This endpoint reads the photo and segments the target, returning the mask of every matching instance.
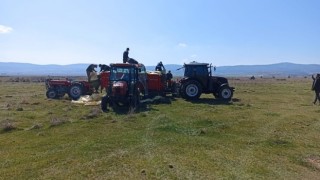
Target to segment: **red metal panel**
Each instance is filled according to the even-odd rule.
[[[106,72],[102,72],[100,73],[100,77],[101,89],[105,88],[106,90],[108,88],[109,80],[110,72],[108,71]]]
[[[148,90],[150,91],[154,91],[159,92],[164,90],[164,86],[162,82],[161,75],[162,74],[154,73],[149,73],[147,74],[148,78]]]

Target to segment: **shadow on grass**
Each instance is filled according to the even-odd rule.
[[[235,102],[240,102],[240,99],[234,98],[230,101],[222,100],[218,99],[206,98],[201,98],[197,100],[186,100],[189,102],[196,104],[201,104],[216,105],[232,105],[234,101]]]
[[[158,111],[158,110],[153,108],[151,104],[142,103],[140,104],[139,105],[139,106],[133,109],[130,109],[132,108],[126,106],[120,107],[109,107],[109,111],[111,108],[113,112],[120,115],[126,115],[130,114],[139,113],[150,111]]]
[[[116,106],[113,108],[112,108],[115,113],[125,115],[127,114],[138,113],[149,111],[159,111],[151,106],[155,104],[171,104],[172,101],[175,101],[175,98],[170,96],[169,97],[155,96],[156,97],[152,97],[145,99],[141,100],[139,105],[138,107],[133,109],[127,106],[121,106],[123,107]]]
[[[159,96],[142,100],[138,107],[133,109],[127,106],[120,106],[122,107],[117,106],[113,107],[111,105],[110,109],[112,109],[116,114],[125,115],[134,113],[138,113],[150,111],[159,111],[159,110],[152,107],[152,105],[165,104],[170,104],[173,102],[171,101],[176,101],[176,97],[169,96],[165,97]],[[233,98],[231,101],[227,101],[223,100],[208,98],[200,98],[202,99],[194,100],[187,100],[187,101],[195,104],[199,104],[218,105],[230,105],[234,103],[232,102],[240,102],[240,99]]]

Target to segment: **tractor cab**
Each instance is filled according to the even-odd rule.
[[[208,82],[211,76],[211,65],[210,65],[207,63],[201,63],[191,62],[193,63],[185,64],[184,65],[184,69],[185,69],[184,73],[184,77],[190,79],[195,79],[200,82],[203,86],[207,86],[209,82]]]
[[[111,90],[109,87],[109,91],[112,90],[112,87],[117,87],[117,85],[122,84],[123,88],[127,86],[129,88],[124,88],[122,93],[127,93],[125,94],[121,94],[122,96],[127,94],[128,93],[132,93],[130,90],[134,87],[132,86],[136,86],[138,87],[140,92],[145,93],[147,93],[147,89],[146,84],[147,78],[145,66],[142,64],[135,64],[120,63],[116,64],[111,64],[110,67],[110,74],[109,85],[111,86]],[[119,91],[117,91],[112,91],[112,93],[115,93]]]

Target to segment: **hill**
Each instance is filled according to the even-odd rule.
[[[260,76],[307,76],[316,73],[320,73],[320,65],[318,64],[297,64],[285,62],[285,63],[272,64],[268,65],[246,65],[232,66],[228,66],[218,67],[216,73],[217,74],[232,76],[247,76],[251,75]]]
[[[316,73],[320,72],[320,64],[305,64],[283,63],[277,63],[279,64],[261,65],[247,65],[227,66],[223,66],[217,67],[215,74],[221,76],[280,76],[307,76]],[[86,76],[85,70],[89,64],[81,64],[59,65],[41,65],[25,63],[18,63],[0,62],[0,75],[17,75],[15,76],[24,75],[46,75],[77,76]],[[183,76],[183,70],[176,70],[182,67],[182,65],[172,64],[166,64],[165,66],[167,70],[171,70],[174,76]],[[147,70],[151,71],[154,70],[155,66],[146,66]]]

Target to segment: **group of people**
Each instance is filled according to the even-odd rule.
[[[99,65],[100,71],[100,73],[106,71],[110,71],[110,66],[103,64],[98,64],[100,65],[95,64],[91,64],[87,67],[86,72],[88,80],[94,88],[97,93],[97,91],[100,85],[98,71],[97,73],[96,67],[97,69]],[[129,57],[129,48],[125,48],[127,49],[123,52],[123,63],[138,64],[138,63],[139,62],[134,59]],[[161,61],[156,65],[155,70],[156,71],[161,71],[161,72],[166,69],[165,68]],[[166,75],[166,80],[168,83],[168,85],[171,85],[171,83],[169,83],[173,77],[173,76],[170,69]]]
[[[123,53],[123,63],[139,64],[137,63],[139,62],[131,58],[129,58],[129,50],[131,49],[127,48]],[[156,66],[155,69],[155,71],[161,71],[161,72],[166,69],[165,68],[162,62],[161,60]],[[169,70],[167,74],[166,75],[166,80],[167,82],[171,82],[171,80],[173,77],[173,76],[170,70]],[[172,83],[168,84],[168,85],[172,85],[170,84]]]
[[[91,64],[87,67],[86,72],[88,80],[88,81],[94,89],[95,91],[95,93],[97,93],[100,86],[100,82],[98,72],[94,69],[97,68],[99,65],[100,71],[100,73],[106,71],[110,71],[110,67],[108,65],[102,64],[96,65],[98,64]]]
[[[98,67],[98,65],[96,64],[91,64],[87,67],[86,71],[89,83],[90,81],[95,79],[95,76],[99,75],[98,74],[96,70],[94,69]],[[110,66],[103,64],[99,64],[100,72],[100,73],[106,71],[110,71]],[[93,75],[93,79],[91,78]]]
[[[128,48],[124,51],[123,56],[123,63],[126,63],[137,64],[138,62],[131,58],[129,58],[129,51],[130,49]],[[171,80],[173,77],[173,76],[170,70],[169,70],[167,74],[166,72],[166,80],[168,87],[171,87]],[[158,71],[163,72],[161,71],[165,70],[165,68],[162,62],[161,60],[156,66],[155,69],[155,71]]]

